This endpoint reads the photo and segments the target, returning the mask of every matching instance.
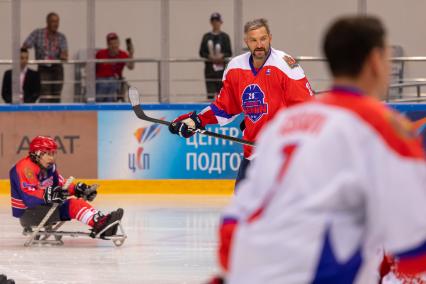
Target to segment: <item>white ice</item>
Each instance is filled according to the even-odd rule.
[[[122,247],[115,247],[111,241],[95,240],[88,238],[64,238],[64,245],[59,247],[53,246],[35,246],[28,248],[24,247],[25,238],[18,219],[11,217],[10,196],[2,195],[0,199],[0,272],[15,280],[17,284],[50,284],[67,283],[71,284],[144,283],[205,283],[210,277],[218,272],[216,261],[217,227],[221,210],[230,201],[228,197],[215,196],[159,195],[100,195],[93,204],[97,208],[107,211],[122,207],[125,211],[123,225],[128,237]],[[63,230],[86,230],[86,226],[74,221],[64,225]]]

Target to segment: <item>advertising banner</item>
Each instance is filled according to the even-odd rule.
[[[28,155],[29,146],[31,139],[38,135],[49,136],[55,139],[58,144],[57,164],[60,173],[65,177],[72,175],[79,178],[97,178],[97,117],[96,112],[78,111],[52,111],[44,112],[0,112],[0,179],[9,178],[9,170],[18,160]]]
[[[423,141],[423,145],[426,152],[426,104],[391,104],[391,108],[392,107],[397,110],[403,114],[412,121],[413,121],[417,130],[418,135],[422,137]]]
[[[98,178],[103,179],[235,179],[242,157],[242,146],[232,142],[197,134],[190,138],[186,139],[170,133],[166,126],[155,124],[138,119],[132,111],[100,111],[98,115],[99,159]],[[232,123],[224,127],[213,126],[206,129],[235,137],[241,137],[239,126],[242,117],[239,117]],[[147,115],[153,117],[170,121],[188,111],[184,110],[158,110],[156,111],[146,111]]]

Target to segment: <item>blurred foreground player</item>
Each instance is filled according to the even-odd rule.
[[[15,281],[12,279],[8,279],[6,275],[2,274],[0,274],[0,284],[15,284]]]
[[[195,130],[204,128],[208,124],[217,124],[224,125],[233,121],[240,113],[244,113],[244,124],[243,138],[251,142],[256,141],[257,136],[262,127],[272,119],[279,110],[311,99],[312,91],[303,70],[293,58],[284,52],[271,47],[272,36],[266,19],[256,19],[246,23],[244,27],[245,37],[244,39],[249,51],[232,59],[228,64],[223,77],[223,85],[218,96],[213,103],[198,114],[192,112],[178,117],[169,128],[171,133],[187,138],[195,134]],[[244,158],[240,166],[237,178],[237,182],[244,179],[247,167],[253,158],[251,146],[244,146]]]
[[[420,139],[415,134],[413,124],[378,101],[386,94],[389,75],[389,56],[386,44],[385,30],[378,18],[367,16],[353,16],[339,19],[329,28],[325,36],[323,46],[335,82],[332,90],[319,99],[279,113],[260,135],[255,153],[257,157],[248,171],[248,178],[242,181],[229,207],[225,209],[220,234],[220,262],[226,273],[227,283],[280,283],[379,283],[379,267],[384,251],[394,258],[393,273],[411,279],[426,271],[426,162]]]
[[[86,200],[93,201],[97,195],[96,188],[80,182],[76,184],[72,184],[66,191],[62,187],[65,182],[64,178],[58,173],[55,162],[55,157],[58,146],[51,137],[37,136],[31,141],[29,155],[18,162],[10,171],[12,213],[14,217],[20,218],[21,225],[26,228],[38,225],[54,203],[61,203],[57,210],[51,216],[48,223],[52,223],[60,221],[67,221],[75,219],[92,227],[91,237],[95,236],[110,224],[122,218],[124,211],[120,208],[106,215],[92,207]],[[103,237],[115,235],[117,231],[117,225],[110,228],[100,236]]]

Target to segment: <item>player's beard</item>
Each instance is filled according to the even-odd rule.
[[[269,52],[269,47],[267,48],[257,48],[253,50],[252,55],[254,59],[259,60],[264,60]]]

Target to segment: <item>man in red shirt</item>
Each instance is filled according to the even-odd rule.
[[[97,95],[96,102],[112,102],[117,101],[117,94],[120,89],[120,81],[122,78],[122,74],[125,64],[131,71],[134,67],[134,62],[122,63],[124,62],[118,62],[114,63],[100,63],[96,64],[96,93]],[[107,48],[99,50],[96,55],[96,59],[120,59],[133,58],[134,51],[132,46],[128,46],[128,52],[119,49],[120,43],[118,35],[115,33],[109,33],[107,36]]]

